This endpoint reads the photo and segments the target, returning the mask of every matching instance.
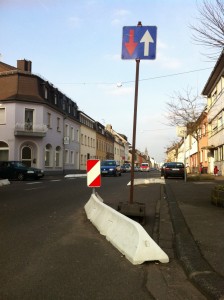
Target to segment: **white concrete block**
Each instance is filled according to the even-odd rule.
[[[98,199],[97,195],[92,194],[89,200],[84,207],[88,218],[92,222],[102,235],[105,235],[107,240],[111,242],[133,265],[140,264],[146,261],[159,261],[163,263],[168,263],[169,259],[167,255],[155,242],[148,234],[142,226],[138,223],[120,213],[112,208],[108,206]]]

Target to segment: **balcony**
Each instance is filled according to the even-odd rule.
[[[48,130],[46,125],[42,124],[33,124],[29,122],[25,122],[27,123],[16,123],[14,134],[16,136],[24,136],[35,137],[39,137],[41,138],[46,136],[46,134],[47,130]]]

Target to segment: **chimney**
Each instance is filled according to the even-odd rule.
[[[17,60],[17,69],[21,70],[22,71],[30,72],[31,74],[32,63],[31,61],[24,59],[22,60]]]

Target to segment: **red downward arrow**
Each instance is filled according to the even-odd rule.
[[[133,53],[134,52],[136,47],[138,44],[139,43],[135,43],[134,40],[134,30],[132,29],[130,29],[129,35],[129,39],[128,43],[125,43],[125,47],[126,47],[128,52],[131,57]]]

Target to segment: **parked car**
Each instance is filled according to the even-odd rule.
[[[121,173],[125,173],[126,171],[125,165],[121,165]]]
[[[8,180],[15,179],[19,180],[32,179],[38,179],[43,177],[44,175],[44,171],[40,169],[35,168],[26,166],[26,165],[19,161],[0,161],[0,178],[5,179],[10,179]]]
[[[122,165],[121,166],[121,172],[123,173],[132,171],[131,170],[131,165],[132,164],[126,163]]]
[[[164,176],[164,170],[167,164],[168,163],[164,163],[161,168],[161,176]]]
[[[119,164],[114,160],[106,160],[101,162],[101,172],[102,176],[108,175],[119,176],[117,175],[121,176],[121,168]]]
[[[125,163],[124,166],[126,170],[126,172],[130,172],[131,170],[131,164],[129,163]]]
[[[149,163],[141,163],[140,167],[140,171],[142,172],[146,171],[144,172],[149,172],[150,167],[149,169]]]
[[[140,171],[140,167],[139,166],[135,166],[134,169],[135,173],[136,172]]]
[[[179,162],[168,162],[170,163],[166,163],[166,165],[164,169],[164,178],[173,177],[180,177],[184,179],[185,175],[185,167],[183,163]]]

